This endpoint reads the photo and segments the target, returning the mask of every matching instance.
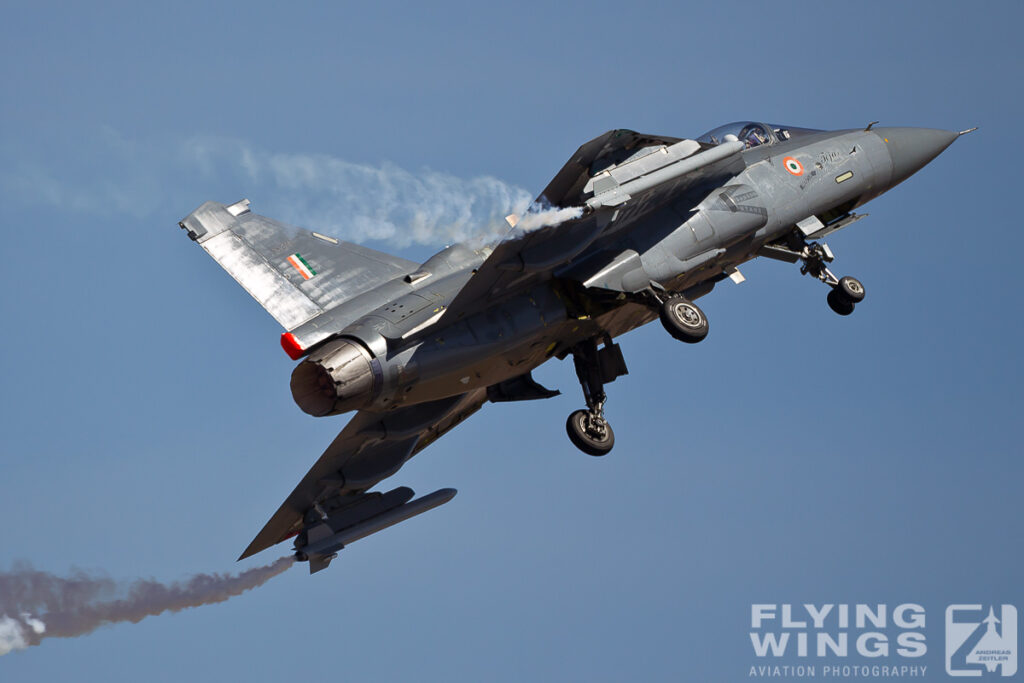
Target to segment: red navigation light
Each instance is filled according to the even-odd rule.
[[[291,332],[287,332],[281,335],[281,346],[287,354],[292,360],[299,360],[304,354],[304,350]]]

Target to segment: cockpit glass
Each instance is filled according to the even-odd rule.
[[[820,129],[812,129],[797,127],[774,124],[764,124],[772,129],[778,141],[782,142],[793,138],[812,134],[822,132]]]
[[[700,136],[697,140],[704,143],[715,145],[728,141],[737,140],[742,141],[747,148],[773,142],[772,136],[767,126],[754,122],[746,121],[744,122],[735,122],[721,126]]]
[[[816,130],[748,121],[741,121],[724,125],[712,130],[697,138],[698,142],[715,145],[731,140],[738,140],[744,143],[746,149],[762,145],[769,145],[785,141],[798,136],[816,132]]]

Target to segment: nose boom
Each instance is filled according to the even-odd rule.
[[[885,144],[891,160],[893,171],[889,187],[895,186],[925,166],[956,140],[959,134],[955,132],[937,129],[905,127],[895,127],[891,128],[877,128],[872,130]]]

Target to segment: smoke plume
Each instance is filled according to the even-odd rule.
[[[481,243],[514,236],[580,216],[582,209],[551,207],[542,202],[532,204],[533,192],[490,175],[459,176],[425,167],[409,169],[387,161],[345,159],[322,153],[274,151],[245,140],[219,136],[200,136],[172,141],[135,139],[106,126],[73,147],[64,146],[31,155],[37,162],[19,167],[0,167],[0,201],[49,206],[71,213],[101,216],[126,225],[170,224],[209,198],[228,204],[244,197],[252,200],[252,211],[320,233],[355,242],[386,242],[391,249],[415,245],[438,246],[464,241]],[[511,214],[520,218],[520,225],[511,233],[505,218]]]
[[[55,637],[69,638],[86,634],[106,624],[125,622],[137,623],[146,617],[221,602],[255,588],[288,569],[294,562],[293,557],[284,557],[268,565],[247,570],[237,574],[198,574],[184,581],[168,583],[142,579],[131,582],[120,582],[76,571],[71,576],[61,577],[23,565],[0,575],[0,655],[40,643],[44,638]]]
[[[553,208],[535,204],[515,224],[515,230],[524,233],[546,227],[554,227],[566,221],[580,217],[583,212],[583,207]]]
[[[65,146],[32,157],[41,160],[30,166],[0,168],[0,201],[47,205],[68,212],[95,215],[136,225],[173,222],[208,198],[228,204],[244,197],[251,199],[253,211],[298,226],[354,242],[380,241],[395,249],[412,245],[440,246],[466,240],[484,242],[510,236],[505,217],[512,214],[528,222],[518,227],[518,232],[549,226],[578,215],[578,210],[531,204],[533,193],[488,174],[463,177],[430,168],[406,168],[387,161],[350,160],[327,154],[273,151],[244,140],[219,136],[203,136],[173,141],[134,139],[106,126],[72,148]],[[547,217],[548,212],[562,212],[562,218]]]
[[[271,152],[242,141],[220,138],[194,138],[185,143],[181,160],[212,180],[230,175],[239,179],[257,212],[351,241],[383,240],[395,246],[448,244],[459,241],[497,236],[508,229],[504,216],[524,213],[532,202],[530,192],[490,176],[463,178],[427,168],[412,171],[387,162],[376,164],[357,163],[328,155]]]

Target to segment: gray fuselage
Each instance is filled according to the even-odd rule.
[[[486,308],[461,317],[446,315],[447,308],[490,254],[490,249],[456,245],[437,253],[415,273],[393,280],[346,303],[316,321],[321,330],[337,326],[293,373],[292,390],[299,407],[314,415],[336,415],[354,409],[381,410],[453,396],[522,376],[554,356],[564,357],[574,345],[593,337],[615,337],[657,318],[657,313],[637,296],[653,289],[698,299],[737,266],[755,257],[762,246],[791,234],[797,224],[816,216],[825,225],[891,188],[931,160],[956,138],[956,133],[918,128],[881,128],[870,130],[811,132],[743,150],[737,172],[660,196],[658,202],[628,201],[596,218],[599,236],[568,262],[543,279],[499,298]],[[612,264],[588,270],[588,263],[607,253],[618,254]]]

